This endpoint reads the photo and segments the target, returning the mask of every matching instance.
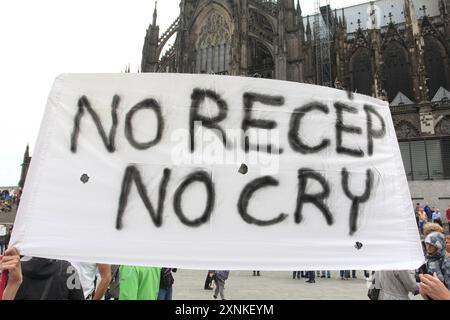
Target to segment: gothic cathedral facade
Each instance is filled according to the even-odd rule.
[[[429,201],[446,207],[450,201],[450,0],[379,0],[337,10],[328,5],[316,7],[318,13],[304,17],[299,3],[293,0],[180,0],[180,15],[165,32],[161,33],[157,24],[156,7],[152,23],[147,30],[143,50],[141,72],[208,73],[259,77],[331,86],[380,98],[389,102],[413,199],[418,202]],[[166,43],[174,37],[173,45],[167,49]]]

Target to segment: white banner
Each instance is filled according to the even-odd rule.
[[[57,78],[51,92],[32,160],[11,241],[24,255],[89,262],[176,267],[196,269],[267,270],[413,269],[419,267],[424,260],[403,165],[388,104],[377,99],[328,88],[291,82],[222,76],[173,74],[107,74],[103,75],[63,75]]]

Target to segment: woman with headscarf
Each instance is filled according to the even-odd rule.
[[[446,248],[445,237],[443,233],[437,232],[432,232],[426,237],[425,242],[427,254],[426,256],[427,260],[427,266],[428,274],[432,275],[436,272],[437,277],[443,282],[448,289],[450,289],[450,258],[446,256]]]

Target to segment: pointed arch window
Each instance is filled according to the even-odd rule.
[[[207,20],[201,28],[199,36],[196,45],[196,65],[195,69],[197,73],[225,73],[229,71],[229,66],[231,50],[231,41],[230,28],[224,17],[215,11],[214,13],[209,16]]]
[[[249,66],[248,71],[249,75],[257,74],[261,77],[266,78],[272,78],[275,64],[271,53],[269,49],[261,42],[251,37],[249,40]]]
[[[449,89],[449,79],[450,81],[449,68],[447,61],[446,63],[445,55],[446,55],[444,47],[440,44],[438,40],[432,36],[426,36],[425,39],[425,44],[424,57],[427,76],[428,81],[429,97],[432,98],[436,94],[440,87],[445,87],[443,88]]]
[[[350,68],[351,68],[352,84],[352,90],[362,94],[372,96],[372,88],[374,79],[373,74],[369,49],[365,48],[359,48],[352,56]]]
[[[408,56],[407,50],[399,43],[395,41],[391,41],[385,49],[383,56],[384,64],[384,71],[385,89],[387,92],[389,102],[392,102],[398,93],[401,92],[406,95],[409,99],[414,100],[413,88]]]

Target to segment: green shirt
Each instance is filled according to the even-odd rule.
[[[120,266],[120,287],[119,300],[157,300],[160,282],[160,267],[147,267],[125,266]]]

